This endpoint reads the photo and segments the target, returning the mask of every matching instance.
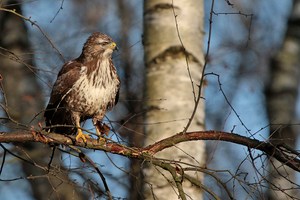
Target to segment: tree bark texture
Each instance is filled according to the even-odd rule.
[[[191,0],[153,0],[149,1],[144,1],[144,42],[146,73],[146,93],[145,97],[147,102],[146,127],[145,126],[146,135],[145,144],[147,145],[177,133],[183,131],[193,111],[195,103],[195,97],[198,91],[197,85],[200,81],[202,69],[204,62],[202,49],[203,31],[203,1]],[[178,199],[179,194],[174,181],[171,176],[160,169],[149,165],[145,168],[144,173],[145,178],[144,193],[145,199]],[[180,161],[189,163],[199,166],[203,166],[205,159],[205,145],[203,141],[198,141],[176,145],[157,154],[156,157],[176,161]],[[201,100],[191,125],[188,130],[191,131],[204,129],[204,104]],[[186,180],[183,180],[183,190],[188,199],[201,199],[201,189],[194,186]],[[203,174],[194,172],[190,175],[199,180],[203,181]]]
[[[297,135],[296,131],[291,124],[295,123],[295,118],[296,104],[298,93],[299,79],[300,81],[299,73],[300,61],[299,57],[300,53],[300,4],[300,0],[294,0],[293,9],[290,18],[289,18],[287,31],[281,48],[271,61],[270,76],[269,84],[266,89],[266,97],[267,109],[270,122],[270,140],[274,143],[284,142],[293,148],[295,148]],[[279,162],[271,158],[270,161],[270,171],[269,175],[270,187],[268,193],[268,200],[290,199],[290,195],[299,197],[299,191],[297,192],[293,183],[295,180],[295,172],[290,168],[284,166]]]

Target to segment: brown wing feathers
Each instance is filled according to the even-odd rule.
[[[76,122],[85,120],[92,117],[94,122],[98,121],[102,119],[107,109],[111,109],[118,101],[119,93],[120,81],[111,59],[111,55],[116,46],[110,37],[101,33],[93,33],[84,45],[82,53],[77,59],[70,61],[63,66],[58,75],[52,90],[50,99],[44,114],[46,125],[48,130],[60,133],[70,134],[76,132],[75,124]]]
[[[64,100],[64,96],[68,94],[76,81],[80,76],[81,64],[75,61],[70,61],[64,65],[58,75],[55,83],[52,90],[50,99],[44,114],[46,121],[46,126],[50,128],[53,124],[54,127],[47,130],[59,133],[63,133],[70,134],[76,131],[74,128],[70,128],[69,126],[73,126],[74,124],[72,121],[70,111],[66,108]]]

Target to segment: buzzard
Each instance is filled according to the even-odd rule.
[[[80,125],[81,122],[91,118],[96,129],[97,134],[101,135],[101,129],[99,125],[107,110],[109,110],[117,103],[119,95],[120,81],[111,58],[113,51],[117,48],[115,43],[109,36],[95,31],[87,40],[83,47],[81,55],[79,57],[64,64],[59,72],[51,93],[50,99],[44,114],[47,130],[63,134],[75,134],[77,130],[76,141],[82,139],[85,143],[87,135],[83,134]]]

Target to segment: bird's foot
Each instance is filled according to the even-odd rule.
[[[95,124],[96,132],[98,137],[98,141],[101,143],[106,143],[106,138],[102,136],[104,135],[108,136],[109,130],[110,132],[110,127],[104,123],[100,122],[102,121],[97,121]]]
[[[90,136],[86,134],[83,133],[81,129],[78,129],[78,132],[75,139],[76,139],[77,143],[78,141],[79,143],[80,139],[85,143],[86,143],[88,137],[89,139],[90,137]]]
[[[101,144],[105,144],[107,140],[106,139],[105,137],[99,136],[98,137],[98,142]]]
[[[108,136],[110,129],[110,127],[104,123],[100,122],[102,121],[97,121],[96,125],[95,123],[96,132],[98,136],[99,137],[103,135],[104,135]]]

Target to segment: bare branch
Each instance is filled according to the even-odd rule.
[[[284,144],[273,144],[270,142],[257,140],[242,136],[237,134],[219,131],[201,131],[185,133],[180,133],[159,141],[153,144],[143,148],[133,148],[110,141],[103,142],[103,140],[89,139],[86,143],[80,142],[76,142],[74,136],[68,136],[52,133],[48,133],[44,131],[39,132],[35,131],[21,131],[12,133],[4,132],[0,132],[0,143],[21,142],[38,142],[51,144],[53,143],[67,145],[73,145],[75,146],[89,149],[100,150],[111,153],[153,162],[153,155],[165,149],[173,146],[182,142],[201,140],[213,140],[224,141],[242,145],[251,149],[256,149],[262,151],[267,155],[276,159],[282,163],[299,172],[300,172],[300,163],[299,152],[292,150]]]

